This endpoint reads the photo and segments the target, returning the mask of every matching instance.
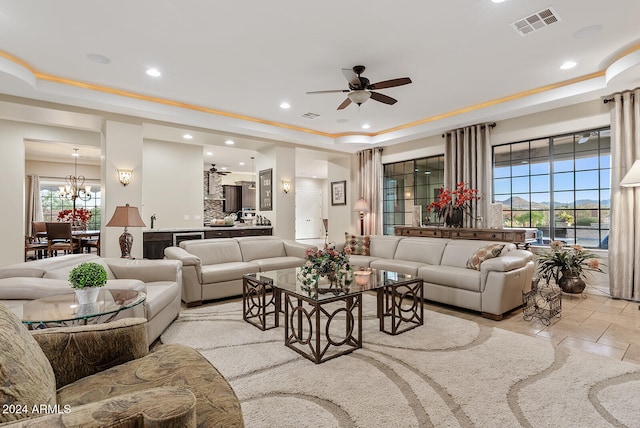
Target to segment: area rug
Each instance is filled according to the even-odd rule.
[[[284,346],[284,327],[263,332],[242,320],[242,302],[236,302],[184,311],[161,337],[162,343],[179,343],[197,348],[226,377],[239,397],[247,427],[523,427],[577,427],[640,426],[640,366],[551,344],[548,340],[523,335],[426,310],[424,325],[397,336],[391,336],[379,331],[379,323],[375,316],[375,297],[364,295],[363,348],[351,353],[317,365]]]

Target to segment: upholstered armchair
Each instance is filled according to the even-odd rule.
[[[8,308],[0,304],[0,417],[0,426],[27,427],[243,427],[243,420],[239,402],[234,392],[219,372],[199,353],[191,348],[179,345],[160,345],[152,352],[147,351],[145,319],[129,318],[110,323],[78,327],[55,328],[29,332]]]

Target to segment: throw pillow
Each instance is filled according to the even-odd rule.
[[[486,260],[500,256],[505,244],[491,244],[484,247],[478,248],[468,260],[467,263],[467,268],[471,269],[480,270],[481,264]]]
[[[345,233],[345,249],[348,248],[351,250],[351,254],[356,255],[361,255],[370,256],[370,237],[367,235],[364,236],[352,235],[348,233]]]
[[[20,407],[19,410],[26,408],[28,412],[8,411],[0,413],[0,423],[19,419],[30,416],[34,405],[56,405],[56,382],[53,371],[49,361],[36,341],[14,313],[5,306],[0,303],[0,341],[2,345],[0,352],[0,404],[4,406],[13,404]]]

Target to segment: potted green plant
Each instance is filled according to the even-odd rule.
[[[559,241],[553,241],[551,245],[550,251],[544,252],[540,254],[537,260],[537,270],[540,277],[546,280],[548,285],[552,278],[556,283],[564,292],[578,294],[582,292],[586,286],[585,280],[587,272],[603,272],[600,267],[600,262],[597,255],[586,250],[581,245],[574,245],[568,246]]]
[[[69,275],[70,286],[75,290],[79,304],[86,304],[95,303],[97,299],[100,287],[103,287],[107,281],[107,273],[105,268],[101,264],[93,262],[85,262],[73,268]]]

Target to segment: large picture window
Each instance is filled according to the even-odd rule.
[[[538,244],[547,245],[554,240],[595,248],[608,248],[610,208],[610,128],[601,128],[582,132],[501,145],[493,147],[493,201],[503,203],[503,224],[507,227],[529,227],[538,229]]]
[[[428,222],[428,215],[425,208],[435,200],[444,182],[444,155],[435,156],[404,161],[384,165],[383,226],[383,234],[388,235],[394,235],[394,225],[413,225],[415,207],[420,211],[422,224]]]
[[[40,181],[40,193],[44,218],[45,222],[53,222],[58,221],[58,212],[65,210],[71,210],[73,207],[73,202],[69,199],[60,197],[60,193],[59,186],[65,185],[64,179],[57,180],[55,179],[48,179]],[[96,230],[100,229],[101,221],[101,211],[100,213],[101,200],[100,183],[87,181],[92,187],[90,200],[84,201],[76,198],[76,208],[85,208],[93,214],[87,224],[87,229],[92,230]]]

